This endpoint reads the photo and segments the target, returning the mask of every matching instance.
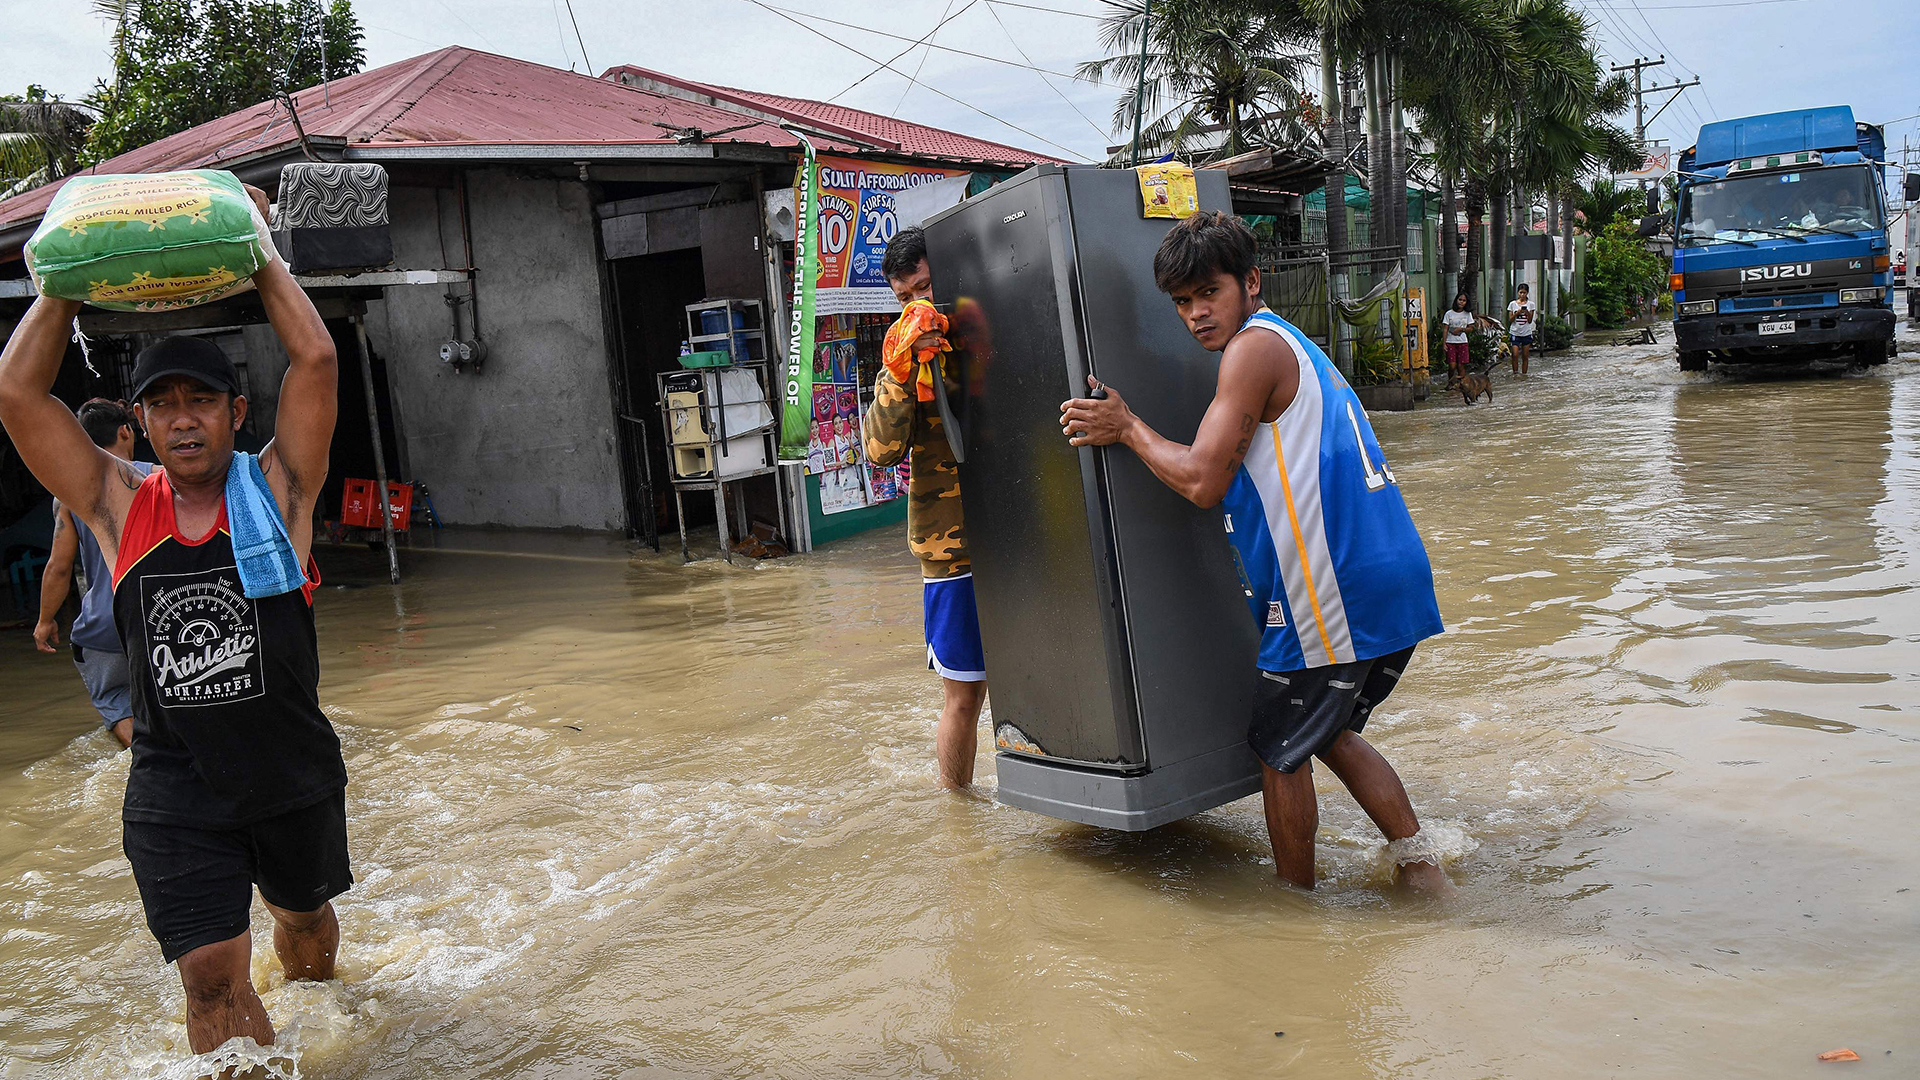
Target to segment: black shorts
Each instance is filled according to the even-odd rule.
[[[1248,742],[1264,763],[1280,773],[1291,773],[1327,748],[1345,731],[1361,732],[1374,708],[1388,697],[1402,675],[1414,649],[1410,647],[1377,659],[1285,672],[1259,672]]]
[[[257,884],[264,900],[287,911],[313,912],[353,885],[348,858],[344,789],[310,805],[235,830],[209,830],[139,821],[123,821],[123,845],[139,890],[147,922],[169,964],[196,948],[235,937],[249,930],[253,886]]]

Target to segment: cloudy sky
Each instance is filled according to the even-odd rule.
[[[820,98],[1064,156],[1097,159],[1122,138],[1109,131],[1116,89],[1042,74],[1028,67],[1068,74],[1077,62],[1102,55],[1099,0],[700,0],[571,0],[577,38],[564,0],[356,0],[370,66],[394,62],[443,45],[460,44],[583,72],[628,62],[720,84]],[[1668,63],[1647,73],[1650,85],[1701,78],[1650,125],[1650,135],[1686,146],[1702,120],[1820,104],[1849,103],[1862,120],[1892,123],[1888,143],[1920,139],[1920,7],[1911,0],[1577,0],[1589,12],[1604,52],[1617,63],[1664,54]],[[17,92],[31,82],[75,98],[108,72],[107,29],[84,0],[0,0],[0,89]],[[945,19],[930,48],[917,48],[892,58]],[[1793,50],[1807,41],[1820,44],[1818,61],[1797,60]],[[877,67],[883,59],[924,85]]]

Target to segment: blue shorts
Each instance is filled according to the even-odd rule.
[[[122,652],[86,648],[72,645],[74,661],[94,707],[101,717],[104,726],[110,728],[121,720],[133,717],[128,660]]]
[[[978,622],[972,575],[969,573],[946,579],[923,579],[924,624],[929,668],[938,672],[943,678],[967,682],[985,681],[984,656]]]

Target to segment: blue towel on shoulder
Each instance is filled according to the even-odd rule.
[[[227,480],[225,495],[229,532],[245,597],[257,599],[288,593],[304,586],[306,578],[296,560],[295,553],[274,496],[254,455],[235,451]]]

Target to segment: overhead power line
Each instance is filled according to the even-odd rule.
[[[1084,156],[1056,142],[1004,119],[893,68],[890,61],[881,61],[839,40],[761,0],[747,0],[752,3],[866,60],[903,77],[937,95],[1022,134],[1051,146],[1075,158],[1085,160]]]
[[[1097,21],[1104,21],[1106,16],[1095,14],[1014,2],[1010,0],[986,0],[990,7],[1008,7],[1080,18]]]
[[[571,0],[565,0],[569,18],[572,23],[580,49],[585,74],[592,76],[596,74],[588,57],[583,38],[580,32],[575,14],[571,4]]]
[[[1598,17],[1595,29],[1604,28],[1614,40],[1639,55],[1650,55],[1658,53],[1664,57],[1668,51],[1651,43],[1634,31],[1623,15],[1617,14],[1613,7],[1595,0],[1585,0],[1590,5],[1589,12]],[[1683,98],[1680,105],[1691,116],[1696,127],[1704,121],[1690,101]],[[1688,68],[1688,75],[1698,74]]]
[[[564,28],[560,21],[560,17],[558,0],[551,0],[551,8],[555,21],[557,39],[562,48],[563,55],[572,71],[573,61],[571,53],[571,47],[566,45],[564,37]]]
[[[499,51],[489,39],[475,27],[461,16],[446,0],[437,0],[439,6],[476,36],[490,50],[497,52]]]
[[[829,98],[829,102],[835,101],[883,70],[890,70],[890,65],[904,56],[915,47],[927,44],[936,33],[949,22],[973,6],[972,0],[958,11],[945,16],[920,39],[899,39],[913,41],[910,45],[885,61],[874,61],[876,66],[840,92]],[[911,86],[913,77],[909,77],[909,89]],[[770,7],[765,4],[759,4],[763,7]],[[802,15],[807,13],[793,12]]]
[[[935,26],[926,36],[926,41],[931,42],[939,30],[950,20],[954,0],[947,0],[940,19]],[[913,86],[911,80],[903,89],[894,109],[888,114],[896,118]],[[932,49],[923,49],[913,74],[913,78],[917,79],[923,70],[927,58]]]
[[[875,61],[881,66],[867,76],[882,70],[893,70],[887,66],[915,47],[920,47],[952,53],[997,64],[1072,80],[1078,78],[1073,74],[1040,67],[1030,63],[1020,63],[989,55],[938,44],[929,40],[932,32],[921,38],[912,38],[863,25],[839,20],[829,17],[768,4],[757,0],[749,1],[788,18],[794,16],[813,21],[860,31],[877,36],[911,43],[909,47],[887,61]],[[1124,84],[1113,83],[1106,80],[1092,80],[1104,85],[1125,88]],[[828,100],[836,99],[844,94],[844,90]],[[964,12],[965,8],[955,13],[954,18]],[[838,39],[830,38],[838,43]]]
[[[1110,133],[1102,129],[1069,98],[1055,86],[1049,77],[1035,66],[1035,71],[1047,86],[1095,130],[1096,134],[1104,139]],[[1033,61],[1019,44],[998,14],[994,0],[988,0],[988,10],[1017,52],[1032,67]]]

